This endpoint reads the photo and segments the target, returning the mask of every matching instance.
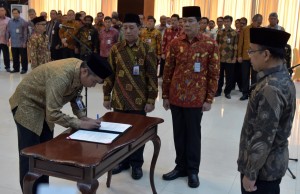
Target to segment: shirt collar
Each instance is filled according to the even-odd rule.
[[[202,39],[201,37],[201,33],[199,31],[198,35],[193,38],[192,42],[198,41]],[[179,39],[184,40],[189,42],[189,40],[186,34],[184,34],[177,39]]]
[[[257,79],[258,81],[264,78],[264,77],[268,77],[267,76],[272,74],[276,72],[283,71],[284,67],[284,65],[282,64],[277,66],[261,71],[257,73]]]

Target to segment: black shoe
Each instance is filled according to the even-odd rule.
[[[221,93],[217,93],[216,92],[215,97],[217,97],[221,96]]]
[[[16,70],[12,70],[12,71],[9,72],[11,73],[16,73],[20,72]]]
[[[142,168],[140,167],[132,167],[132,174],[131,175],[133,179],[138,180],[142,178],[143,174]]]
[[[28,72],[24,70],[23,70],[19,73],[22,74],[26,74]]]
[[[129,164],[125,164],[121,163],[119,164],[112,170],[112,174],[117,174],[123,171],[123,170],[127,170],[131,167],[130,166]]]
[[[178,178],[179,177],[186,177],[187,175],[187,173],[180,171],[176,169],[175,169],[170,172],[166,174],[162,174],[164,175],[162,176],[163,180],[174,180]]]
[[[7,72],[11,72],[10,68],[5,68]]]
[[[229,94],[225,94],[225,96],[227,99],[231,99],[231,95]]]
[[[248,99],[248,95],[244,95],[239,99],[242,101],[243,101]]]
[[[199,179],[197,174],[190,174],[188,177],[188,186],[192,188],[196,188],[199,187],[200,184]]]

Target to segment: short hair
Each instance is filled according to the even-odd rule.
[[[240,19],[236,19],[235,22],[240,22]]]
[[[233,19],[232,16],[226,15],[224,18],[224,20],[228,20],[229,19],[232,23]]]
[[[36,11],[35,10],[31,8],[32,9],[28,9],[28,13],[36,13]],[[15,9],[15,8],[14,7],[14,9]]]
[[[20,10],[16,8],[14,8],[13,7],[12,12],[17,11],[20,15]]]
[[[178,21],[180,18],[178,14],[173,14],[171,17],[171,18],[176,17]]]
[[[57,14],[59,13],[55,10],[51,10],[50,13],[53,12],[55,12]]]
[[[100,14],[104,16],[104,13],[102,12],[98,12],[97,15]]]
[[[263,45],[259,45],[260,49],[258,50],[268,50],[274,59],[281,59],[281,60],[285,59],[286,53],[286,52],[285,48],[277,48]]]
[[[84,18],[85,21],[87,18],[91,19],[92,23],[93,21],[93,17],[90,15],[86,15]]]
[[[67,13],[71,11],[72,12],[75,14],[75,11],[71,9],[67,11]]]
[[[207,21],[207,25],[209,23],[209,19],[206,17],[202,17],[201,20],[203,19]]]
[[[215,24],[215,21],[213,20],[208,21],[211,22]]]
[[[107,20],[112,20],[112,18],[108,16],[107,15],[104,19],[104,21]]]
[[[78,13],[75,14],[75,20],[80,20],[81,15],[82,14],[78,12]]]
[[[269,17],[274,17],[278,18],[278,14],[275,12],[273,12],[269,14]]]
[[[148,20],[152,19],[154,22],[155,23],[156,23],[156,19],[152,16],[148,16],[147,19]]]
[[[246,25],[248,21],[247,18],[243,17],[239,19],[241,20],[239,21],[243,20],[246,21]]]
[[[95,75],[95,74],[89,67],[86,62],[87,61],[83,61],[80,66],[80,68],[84,68],[88,69],[88,75]]]
[[[264,17],[260,14],[255,14],[252,19],[253,21],[257,21],[259,19],[257,18],[262,18]]]
[[[217,18],[217,20],[217,22],[219,18],[220,19],[224,20],[225,19],[221,16]]]

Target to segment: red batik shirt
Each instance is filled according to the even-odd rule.
[[[171,42],[169,46],[169,50],[167,53],[165,68],[163,77],[162,94],[162,99],[168,99],[171,104],[182,107],[202,107],[204,102],[212,103],[217,87],[218,83],[220,62],[219,57],[219,49],[216,41],[205,35],[199,33],[198,36],[193,39],[191,43],[187,39],[186,35],[183,35]],[[195,72],[194,69],[195,62],[200,63],[200,72]]]
[[[167,52],[167,48],[169,43],[174,39],[182,35],[183,31],[182,32],[182,27],[181,29],[178,25],[178,27],[175,28],[175,27],[168,28],[165,30],[162,42],[162,54],[166,54]]]

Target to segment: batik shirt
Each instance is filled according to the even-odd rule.
[[[238,170],[251,180],[273,181],[281,178],[284,176],[288,166],[289,155],[288,144],[288,138],[290,135],[295,111],[296,105],[296,96],[295,87],[284,64],[276,67],[257,73],[257,82],[250,96],[246,113],[241,133],[240,140],[238,163]]]
[[[161,44],[162,42],[161,38],[161,34],[159,30],[155,29],[155,28],[150,30],[146,28],[145,28],[141,30],[140,36],[142,41],[150,45],[155,52],[157,56],[161,56]]]
[[[130,46],[124,41],[116,43],[112,48],[108,59],[114,73],[109,77],[105,79],[103,87],[104,97],[104,101],[111,101],[113,108],[120,110],[144,110],[146,104],[150,104],[154,105],[158,94],[158,89],[156,61],[155,54],[149,45],[139,40],[134,45]]]
[[[84,55],[89,53],[89,50],[84,46],[87,46],[90,50],[91,52],[98,53],[99,43],[98,35],[98,31],[92,26],[90,27],[84,26],[79,29],[77,34],[76,36],[80,42],[84,44],[85,45],[81,45],[81,44],[77,42],[76,44],[79,49],[80,47],[80,55]]]
[[[43,34],[33,33],[29,39],[28,46],[30,55],[31,63],[31,68],[33,69],[40,65],[51,61],[50,51],[48,46],[49,44],[49,39],[47,35],[45,34]]]
[[[232,61],[235,59],[237,59],[237,49],[238,39],[237,32],[231,28],[229,30],[223,29],[218,32],[216,40],[220,48],[220,61],[224,63],[236,63]]]
[[[162,54],[166,54],[167,52],[168,44],[174,39],[180,36],[183,32],[181,27],[170,27],[172,28],[168,28],[165,30],[162,42]]]
[[[83,86],[80,81],[80,66],[82,62],[81,60],[73,58],[67,58],[69,59],[58,60],[39,66],[32,71],[22,80],[9,100],[10,104],[12,110],[18,107],[16,112],[14,118],[18,123],[36,134],[41,135],[43,128],[44,121],[46,121],[51,131],[54,129],[54,124],[58,124],[66,127],[70,127],[78,129],[80,126],[80,122],[79,118],[86,116],[86,109],[79,109],[76,103],[76,99],[81,97],[80,93],[81,93]],[[70,102],[73,112],[78,118],[72,117],[61,112],[62,107],[69,102]]]
[[[215,93],[217,89],[219,74],[220,63],[219,58],[219,49],[216,41],[199,32],[199,34],[190,43],[186,35],[183,35],[171,42],[169,46],[169,50],[167,53],[166,61],[163,78],[162,91],[162,99],[168,99],[171,104],[182,107],[202,107],[203,102],[212,103]],[[200,68],[195,69],[196,65]]]

